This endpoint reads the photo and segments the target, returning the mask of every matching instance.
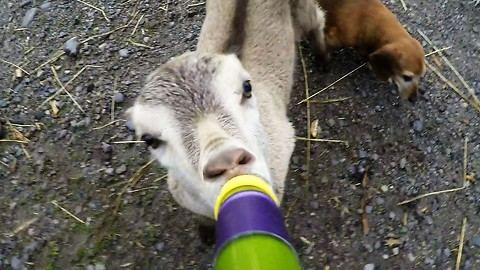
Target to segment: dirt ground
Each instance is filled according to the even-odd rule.
[[[10,141],[0,141],[0,269],[211,269],[213,247],[201,243],[192,214],[178,207],[167,191],[163,172],[156,163],[148,164],[150,157],[142,144],[118,144],[114,142],[133,140],[133,133],[124,119],[123,113],[133,101],[146,75],[154,68],[173,56],[194,49],[205,14],[205,6],[192,0],[162,1],[22,1],[0,0],[0,99],[1,137]],[[318,120],[318,138],[344,140],[349,146],[339,143],[312,142],[309,176],[307,180],[306,142],[299,140],[292,161],[283,208],[290,234],[305,269],[391,269],[455,269],[464,218],[466,222],[460,269],[480,269],[480,113],[453,92],[451,88],[429,69],[421,84],[425,94],[415,106],[400,101],[393,85],[378,82],[366,68],[361,68],[314,98],[320,100],[347,99],[326,104],[311,103],[311,121]],[[390,0],[387,4],[411,33],[421,41],[427,53],[434,50],[419,34],[420,29],[439,48],[451,47],[443,52],[479,95],[480,91],[480,6],[468,0],[406,0],[407,12],[399,1]],[[317,70],[307,44],[304,48],[310,94],[315,93],[363,63],[364,59],[348,49],[336,51],[333,56],[331,70],[327,73]],[[305,97],[305,84],[299,59],[290,114],[298,136],[307,136],[306,104],[296,104]],[[467,91],[437,53],[426,59],[463,91]],[[464,172],[467,180],[463,189],[430,196],[399,206],[401,201],[426,193],[464,186]],[[60,87],[61,82],[77,104]],[[65,55],[64,47],[67,42],[69,55]],[[28,74],[16,68],[20,65]]]

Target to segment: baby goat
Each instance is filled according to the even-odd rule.
[[[302,34],[323,29],[323,14],[316,9],[304,9],[304,5],[315,6],[314,0],[208,0],[206,16],[195,52],[187,52],[170,60],[149,75],[134,104],[128,111],[138,137],[145,141],[153,157],[168,170],[168,187],[174,198],[180,205],[201,216],[212,218],[215,200],[223,184],[233,177],[242,174],[258,175],[270,183],[280,200],[283,196],[285,180],[291,155],[294,147],[294,130],[286,114],[291,91],[296,53],[295,37]],[[292,15],[298,17],[307,10],[314,13],[305,20],[292,21]]]

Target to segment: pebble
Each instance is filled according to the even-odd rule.
[[[400,161],[400,163],[399,164],[401,169],[404,169],[406,165],[407,161],[405,157],[403,157]]]
[[[389,218],[391,219],[395,219],[396,215],[394,212],[390,212],[389,214]]]
[[[392,251],[393,255],[398,255],[399,253],[399,248],[397,247],[393,248]]]
[[[311,201],[310,203],[310,207],[313,209],[318,209],[319,208],[319,204],[318,201]]]
[[[364,266],[364,270],[374,270],[375,269],[375,265],[371,263],[372,264],[367,264]]]
[[[10,265],[12,269],[17,270],[17,269],[21,269],[23,268],[24,262],[22,258],[20,256],[16,255],[12,257],[11,257],[10,261]]]
[[[126,125],[127,128],[131,131],[135,131],[135,128],[131,120],[127,120],[125,125]]]
[[[59,131],[58,135],[58,139],[62,139],[63,138],[67,135],[68,131],[69,130],[63,129]]]
[[[373,208],[373,206],[369,205],[368,204],[365,208],[366,213],[369,214],[372,212]]]
[[[327,119],[327,124],[329,127],[333,127],[335,125],[335,121],[333,119],[329,119],[328,121]]]
[[[112,176],[116,173],[115,172],[113,168],[107,168],[105,171],[106,174]]]
[[[23,18],[21,23],[22,27],[27,27],[33,20],[38,10],[38,8],[32,8],[28,10]]]
[[[414,262],[415,261],[415,257],[412,253],[408,253],[407,257],[410,262]]]
[[[158,242],[155,246],[156,250],[160,252],[164,251],[165,244],[162,242]]]
[[[98,263],[96,264],[95,265],[95,270],[105,270],[106,268],[104,264]]]
[[[104,153],[111,153],[112,151],[112,146],[109,144],[102,142],[102,149]]]
[[[379,205],[383,205],[385,201],[382,197],[377,197],[376,199],[376,203]]]
[[[123,93],[117,92],[119,93],[116,93],[114,97],[115,101],[115,103],[123,103],[125,101],[125,97]]]
[[[474,237],[473,237],[471,241],[473,246],[480,248],[480,234],[478,235],[477,235]]]
[[[34,118],[38,120],[42,119],[46,115],[44,111],[38,111],[34,113]]]
[[[414,131],[418,133],[422,132],[423,128],[423,126],[422,122],[417,120],[418,121],[414,121],[413,126]]]
[[[40,7],[42,10],[46,10],[50,8],[51,6],[51,2],[45,1],[47,2],[42,3]]]
[[[88,265],[86,269],[89,270],[95,270],[95,266],[93,265]]]
[[[115,169],[116,174],[122,174],[126,172],[127,168],[125,164],[120,165],[116,170]]]
[[[361,158],[366,158],[367,156],[367,152],[365,150],[361,149],[360,149],[358,153],[360,159]]]
[[[382,185],[380,188],[382,192],[386,193],[387,191],[388,193],[388,186],[386,185]]]
[[[424,263],[425,261],[425,264],[429,265],[433,265],[434,264],[434,260],[430,258],[425,258]]]
[[[119,51],[119,55],[122,57],[128,57],[129,53],[128,49],[122,49]]]
[[[433,224],[433,220],[431,216],[425,216],[424,218],[426,222],[428,225],[432,225]]]
[[[75,56],[78,54],[79,48],[80,43],[77,37],[74,37],[70,39],[65,43],[64,48],[65,53],[69,56]]]

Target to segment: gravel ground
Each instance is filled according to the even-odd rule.
[[[205,13],[205,5],[193,5],[194,1],[96,1],[87,1],[105,10],[105,15],[80,1],[19,1],[1,0],[0,5],[0,59],[22,66],[28,75],[5,61],[0,62],[1,93],[0,98],[0,137],[29,142],[0,142],[0,225],[0,269],[210,269],[214,248],[201,242],[192,215],[179,207],[172,199],[162,178],[164,172],[155,164],[142,168],[150,158],[142,145],[113,143],[135,139],[132,131],[123,119],[123,112],[133,101],[145,76],[155,67],[177,54],[194,49]],[[454,269],[463,220],[467,217],[461,269],[480,269],[480,129],[479,112],[470,107],[429,69],[421,85],[426,94],[415,106],[400,102],[394,86],[376,81],[365,67],[315,97],[321,100],[344,97],[348,100],[325,104],[311,104],[311,120],[319,119],[318,138],[347,140],[349,144],[311,142],[310,176],[306,179],[306,143],[299,140],[292,160],[283,210],[287,219],[288,227],[305,269],[365,269]],[[439,47],[452,47],[444,52],[469,84],[480,94],[479,66],[480,62],[480,7],[468,1],[406,1],[408,10],[404,11],[400,1],[391,1],[386,3],[429,52],[432,48],[417,34],[420,29]],[[310,92],[315,93],[362,63],[363,59],[350,50],[339,50],[333,54],[331,69],[328,73],[316,70],[309,48],[304,46]],[[298,136],[307,136],[305,104],[295,105],[305,97],[303,74],[299,60],[291,110]],[[396,205],[405,199],[429,192],[463,186],[464,139],[468,137],[467,160],[467,184],[464,189],[424,198],[402,206]],[[454,74],[443,64],[437,69],[460,86]],[[435,65],[442,63],[438,56],[430,56],[429,61]],[[60,86],[59,81],[75,100],[76,105]],[[365,236],[365,220],[369,230]]]

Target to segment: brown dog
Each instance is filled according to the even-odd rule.
[[[324,10],[326,15],[325,36],[326,45],[330,48],[352,47],[359,52],[368,55],[370,67],[379,79],[393,81],[397,84],[401,96],[413,102],[418,92],[418,81],[425,74],[424,51],[420,43],[405,30],[392,12],[378,0],[317,0],[320,6]]]

